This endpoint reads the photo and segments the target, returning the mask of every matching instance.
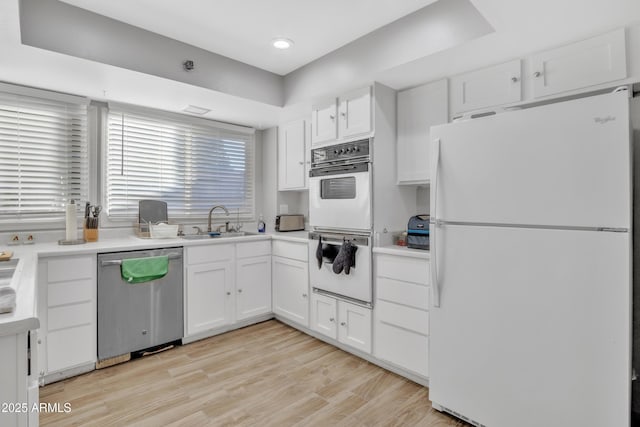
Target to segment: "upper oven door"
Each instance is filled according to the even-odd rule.
[[[371,163],[361,163],[360,164],[328,167],[312,171],[309,181],[309,210],[310,224],[315,227],[351,230],[370,230],[372,226],[371,213]]]

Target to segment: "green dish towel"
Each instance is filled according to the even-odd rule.
[[[137,258],[123,260],[121,266],[121,276],[123,280],[129,283],[142,283],[158,279],[164,277],[168,272],[168,256],[159,256],[155,257]]]

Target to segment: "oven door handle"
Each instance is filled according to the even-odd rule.
[[[355,164],[337,166],[318,168],[312,168],[309,173],[309,177],[323,177],[335,175],[339,175],[361,173],[365,173],[369,171],[369,163],[357,163]]]
[[[121,265],[123,260],[119,259],[120,260],[105,260],[101,261],[101,266],[120,265]],[[182,254],[176,253],[169,253],[171,254],[157,255],[158,256],[168,256],[168,259],[178,259],[182,257]]]

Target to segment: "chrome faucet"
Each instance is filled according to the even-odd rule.
[[[218,205],[211,208],[208,215],[208,226],[207,230],[208,232],[212,232],[212,214],[215,209],[219,208],[223,209],[226,215],[229,216],[229,212],[225,207],[221,205]],[[226,226],[228,229],[228,223],[227,221]],[[229,229],[225,230],[228,231],[228,230]]]

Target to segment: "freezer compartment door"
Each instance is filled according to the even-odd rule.
[[[432,157],[437,157],[439,139],[439,162],[432,169],[431,183],[437,183],[437,190],[431,190],[431,206],[438,219],[459,222],[564,226],[630,228],[630,155],[629,100],[625,92],[597,96],[516,111],[507,112],[493,116],[439,126],[432,128]]]
[[[485,425],[495,427],[579,426],[583,427],[628,426],[630,394],[630,245],[628,233],[563,230],[542,230],[499,227],[448,226],[438,226],[438,285],[440,289],[440,307],[430,310],[430,400]]]

